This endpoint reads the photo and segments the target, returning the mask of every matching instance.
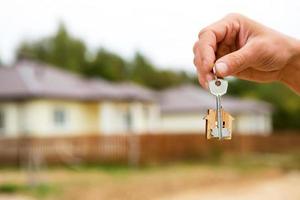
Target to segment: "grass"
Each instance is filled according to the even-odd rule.
[[[157,163],[149,165],[144,165],[137,167],[132,167],[125,164],[102,164],[104,163],[96,164],[97,163],[89,164],[82,164],[71,166],[47,166],[47,171],[62,169],[68,171],[83,172],[102,172],[108,175],[115,176],[140,172],[145,173],[152,171],[158,171],[166,169],[173,166],[177,167],[190,166],[200,166],[221,168],[223,167],[228,168],[232,168],[236,170],[254,170],[266,168],[273,168],[285,170],[300,170],[300,152],[294,152],[282,154],[269,153],[247,154],[224,154],[217,149],[213,151],[209,157],[189,160],[169,162],[167,163]],[[0,174],[2,170],[12,171],[16,171],[19,169],[15,167],[0,167]]]
[[[0,193],[10,194],[19,193],[29,194],[29,195],[40,198],[43,198],[51,194],[58,193],[59,191],[59,189],[55,186],[47,184],[39,184],[32,186],[26,184],[14,183],[4,183],[0,185]]]
[[[133,168],[126,165],[102,164],[87,164],[77,165],[73,167],[57,166],[48,167],[41,170],[41,174],[45,174],[48,178],[44,182],[33,186],[29,185],[24,181],[24,175],[26,178],[26,172],[13,168],[6,167],[0,169],[0,193],[11,194],[20,194],[32,196],[38,199],[62,199],[62,196],[71,191],[75,191],[79,188],[84,191],[90,187],[105,191],[107,187],[114,192],[115,186],[120,187],[128,187],[125,185],[135,184],[139,185],[152,180],[154,185],[161,180],[163,185],[167,183],[166,180],[183,180],[187,182],[187,185],[197,183],[198,178],[202,177],[201,173],[211,172],[216,175],[222,177],[223,171],[225,173],[229,171],[234,173],[238,176],[245,174],[250,175],[264,170],[275,169],[282,172],[293,171],[300,171],[300,152],[286,154],[224,154],[216,150],[211,157],[204,159],[184,161],[185,162],[176,162],[165,164],[147,165],[137,168]],[[23,179],[20,179],[20,175],[23,176]]]
[[[274,168],[286,171],[293,170],[300,170],[300,153],[296,152],[288,154],[257,154],[235,155],[228,155],[223,157],[221,163],[225,165],[226,166],[242,170],[256,170],[259,168]]]

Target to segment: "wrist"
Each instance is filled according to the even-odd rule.
[[[283,69],[281,74],[280,81],[287,85],[289,87],[297,93],[300,94],[300,41],[298,40],[292,39],[291,44],[290,42],[291,50],[291,55],[289,60],[286,65]]]

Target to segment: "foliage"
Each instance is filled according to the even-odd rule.
[[[176,72],[169,70],[159,70],[155,68],[153,64],[149,61],[142,55],[140,53],[136,53],[136,54],[133,60],[130,64],[129,75],[129,79],[137,83],[150,87],[154,89],[162,89],[181,84],[186,82],[190,82],[191,78],[189,75],[184,72]]]
[[[126,62],[123,58],[118,55],[117,55],[102,48],[97,51],[95,56],[94,57],[91,61],[86,61],[86,65],[82,72],[85,75],[89,77],[100,77],[108,80],[115,81],[122,81],[127,79],[127,76],[128,72]]]
[[[190,76],[184,72],[176,72],[169,70],[159,70],[140,53],[136,53],[133,59],[128,61],[115,53],[108,51],[104,48],[100,48],[94,53],[89,52],[84,42],[77,38],[72,37],[68,32],[63,24],[60,25],[55,35],[30,42],[28,41],[23,41],[18,48],[16,54],[16,59],[33,59],[47,63],[82,74],[88,77],[100,77],[112,81],[120,81],[129,80],[149,87],[155,89],[162,89],[192,80]]]
[[[58,188],[58,187],[44,183],[38,184],[34,186],[26,184],[14,183],[2,183],[0,186],[0,193],[5,193],[9,194],[16,193],[20,193],[29,194],[38,197],[39,199],[42,198],[46,197],[52,194],[59,193],[60,191]]]
[[[55,65],[56,66],[70,70],[76,72],[80,72],[83,70],[81,69],[85,64],[86,45],[80,40],[70,36],[63,24],[61,24],[56,34],[53,36],[42,39],[32,43],[24,41],[20,46],[17,51],[17,58],[19,59],[26,58],[38,60]]]

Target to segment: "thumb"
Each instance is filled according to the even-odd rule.
[[[245,46],[240,49],[224,56],[220,58],[216,61],[215,68],[216,66],[216,72],[218,76],[223,77],[235,74],[244,70],[248,67],[249,67],[251,61],[253,61],[253,59],[250,53],[249,47]]]

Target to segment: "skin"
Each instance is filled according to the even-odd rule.
[[[207,82],[214,78],[212,70],[215,65],[217,76],[219,77],[234,76],[241,79],[259,82],[271,82],[278,81],[285,84],[300,95],[300,41],[280,33],[239,14],[230,14],[219,21],[201,30],[198,36],[198,40],[195,44],[193,49],[194,53],[194,63],[197,69],[199,82],[203,87],[207,89]]]

